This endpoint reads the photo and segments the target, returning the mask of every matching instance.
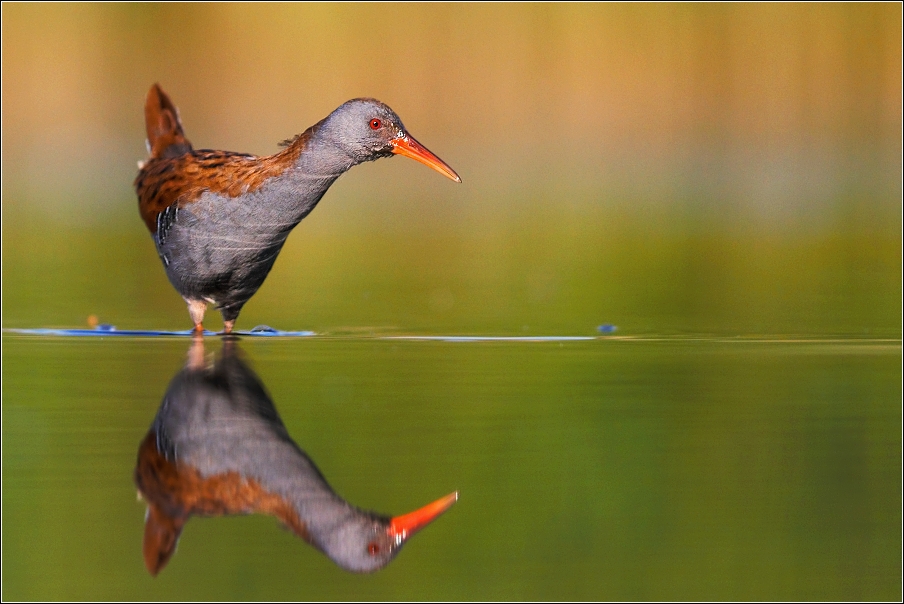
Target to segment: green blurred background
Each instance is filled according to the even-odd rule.
[[[901,8],[898,4],[846,5],[565,5],[353,4],[275,5],[257,4],[3,4],[3,319],[5,327],[82,326],[90,313],[121,328],[185,328],[190,324],[182,301],[169,285],[139,215],[131,183],[144,157],[143,101],[149,85],[157,81],[171,94],[194,146],[267,154],[353,96],[374,96],[394,107],[414,135],[462,174],[460,186],[402,158],[357,167],[335,184],[319,208],[294,232],[269,279],[244,310],[239,328],[260,324],[333,333],[364,328],[443,333],[591,333],[599,323],[616,323],[623,333],[901,334]]]

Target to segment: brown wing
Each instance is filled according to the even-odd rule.
[[[211,516],[257,513],[273,515],[298,536],[311,543],[311,538],[304,523],[286,498],[266,490],[257,480],[240,475],[236,470],[206,477],[191,466],[171,461],[158,449],[156,433],[151,429],[140,445],[134,477],[139,491],[148,504],[143,545],[143,555],[148,571],[155,576],[163,569],[173,554],[184,525],[192,515]]]
[[[156,233],[158,215],[173,204],[185,205],[197,200],[203,192],[209,190],[234,196],[240,194],[249,177],[257,172],[260,160],[252,156],[204,150],[191,152],[174,158],[151,159],[144,163],[134,183],[139,202],[139,212],[151,233]]]
[[[197,150],[174,158],[151,159],[144,163],[134,183],[138,197],[140,213],[151,233],[156,233],[158,215],[171,205],[177,204],[181,207],[196,201],[206,190],[230,197],[237,197],[258,189],[267,179],[277,176],[294,163],[302,150],[310,129],[288,148],[272,156],[260,157],[223,151]]]

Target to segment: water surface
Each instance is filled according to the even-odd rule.
[[[876,339],[740,340],[696,338],[600,338],[584,341],[461,341],[388,338],[243,338],[239,343],[243,357],[265,386],[293,439],[314,461],[335,490],[356,506],[389,514],[403,513],[456,489],[462,497],[452,509],[412,539],[388,567],[372,575],[349,574],[267,516],[195,518],[188,522],[174,557],[156,579],[145,570],[141,552],[145,504],[137,501],[133,475],[138,450],[171,379],[185,365],[189,338],[60,338],[5,334],[4,338],[3,471],[3,551],[4,597],[14,599],[632,599],[896,599],[900,589],[901,457],[900,340]],[[219,354],[222,340],[208,337],[206,354]]]

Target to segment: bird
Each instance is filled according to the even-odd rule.
[[[273,515],[292,532],[320,550],[344,570],[361,573],[374,572],[390,562],[410,537],[451,507],[459,499],[456,491],[410,513],[393,517],[359,509],[336,494],[309,456],[291,438],[261,380],[241,357],[237,341],[227,341],[213,364],[206,363],[203,338],[194,338],[184,367],[171,381],[151,427],[139,446],[134,477],[140,496],[148,504],[142,545],[144,562],[151,575],[156,576],[170,560],[186,522],[193,516],[215,516],[257,513]]]
[[[195,149],[185,135],[177,107],[156,82],[147,93],[145,107],[148,159],[139,163],[139,172],[134,182],[140,215],[151,234],[169,280],[185,301],[196,333],[204,333],[203,320],[208,304],[214,304],[222,315],[225,335],[231,333],[242,307],[262,285],[291,230],[311,212],[338,177],[357,164],[395,155],[409,156],[460,184],[459,174],[410,135],[397,114],[385,104],[373,98],[352,98],[302,133],[280,143],[283,148],[275,154],[261,157],[236,152]]]

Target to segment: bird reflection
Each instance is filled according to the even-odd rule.
[[[139,447],[135,478],[140,494],[148,504],[143,545],[144,562],[152,575],[158,574],[171,558],[184,525],[192,515],[207,516],[259,513],[273,515],[298,536],[322,551],[339,566],[352,572],[372,572],[390,563],[407,539],[448,509],[458,499],[457,491],[409,514],[393,517],[357,509],[335,493],[310,458],[293,442],[262,383],[240,356],[237,340],[226,339],[219,357],[212,364],[206,363],[203,339],[193,341],[185,368],[173,378],[151,427]]]

